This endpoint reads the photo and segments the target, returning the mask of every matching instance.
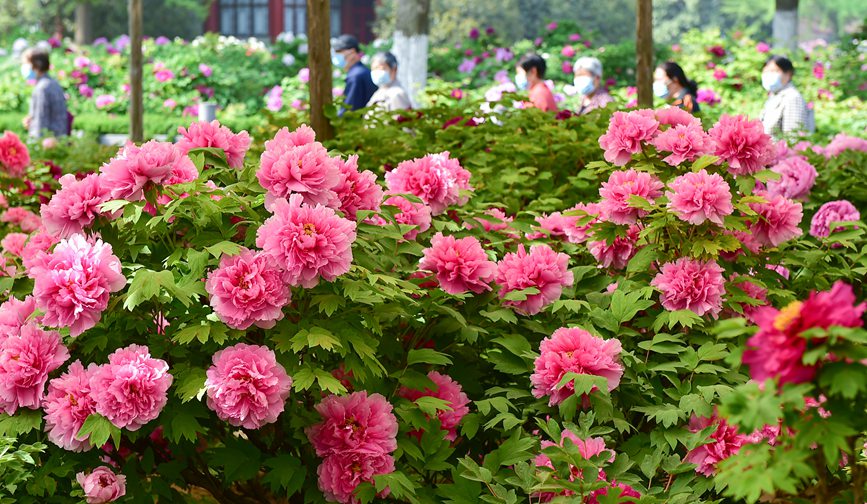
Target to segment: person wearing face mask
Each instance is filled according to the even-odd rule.
[[[543,58],[537,54],[527,54],[520,59],[516,66],[516,74],[515,83],[519,91],[525,91],[529,90],[529,95],[530,101],[524,104],[545,111],[557,111],[557,106],[552,93],[544,81],[546,69],[546,64]]]
[[[676,106],[693,114],[698,114],[700,110],[697,99],[697,91],[698,87],[696,82],[688,79],[680,65],[672,61],[667,61],[657,67],[654,73],[653,91],[655,96],[666,101],[671,106]]]
[[[371,60],[371,76],[374,83],[378,88],[367,104],[368,108],[375,106],[390,111],[408,109],[412,109],[412,104],[408,94],[398,81],[397,76],[398,63],[394,55],[389,52],[375,54]]]
[[[581,105],[576,114],[583,115],[593,110],[605,107],[610,103],[614,101],[606,89],[602,84],[603,68],[600,60],[594,57],[581,57],[574,64],[574,75],[573,84],[576,91],[581,98]]]
[[[24,119],[23,123],[31,137],[37,138],[47,133],[56,136],[66,136],[69,132],[69,118],[66,99],[62,87],[47,74],[50,67],[49,56],[47,52],[39,50],[30,50],[23,53],[21,71],[22,77],[28,81],[36,81],[31,97],[29,113]]]
[[[760,116],[766,133],[776,138],[799,132],[813,132],[814,126],[812,111],[808,109],[805,101],[792,82],[794,70],[792,63],[789,59],[782,56],[775,55],[770,57],[766,62],[762,74],[762,86],[770,93]]]
[[[344,95],[344,102],[353,110],[357,110],[366,106],[378,87],[373,82],[370,71],[361,61],[360,47],[357,39],[353,35],[344,34],[334,41],[332,47],[332,63],[335,68],[346,72]]]

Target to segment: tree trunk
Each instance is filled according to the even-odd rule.
[[[86,45],[92,41],[91,4],[88,2],[78,2],[75,7],[75,26],[74,35],[75,43],[80,46]]]
[[[653,104],[652,84],[653,80],[653,49],[652,26],[652,0],[636,0],[636,83],[638,95],[638,106],[644,108],[651,108]]]
[[[310,95],[310,117],[311,125],[320,140],[332,139],[334,135],[333,127],[325,114],[325,107],[332,103],[332,90],[333,86],[332,75],[330,35],[330,0],[307,0],[308,65],[310,69],[309,91]]]
[[[130,41],[130,103],[129,107],[130,127],[130,139],[134,142],[141,142],[143,138],[143,99],[142,76],[142,0],[128,0],[129,31]]]
[[[792,58],[797,48],[798,38],[798,0],[776,0],[776,8],[772,26],[773,38],[775,43],[775,47],[785,52]]]
[[[417,94],[425,88],[428,69],[428,44],[430,0],[397,0],[392,51],[398,61],[398,78],[409,94],[414,106],[418,107]]]

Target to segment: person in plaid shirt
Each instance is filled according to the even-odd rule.
[[[31,137],[40,137],[46,133],[56,136],[66,136],[69,132],[69,119],[66,98],[60,85],[48,75],[50,65],[48,53],[41,50],[30,50],[23,55],[22,75],[29,81],[36,81],[31,97],[29,113],[25,118],[23,122]]]
[[[594,110],[605,107],[614,101],[604,86],[602,81],[603,73],[603,67],[601,61],[594,57],[581,57],[575,63],[573,67],[574,77],[573,82],[575,91],[582,97],[581,106],[577,112],[580,116]]]
[[[814,122],[812,110],[808,109],[806,102],[800,93],[794,86],[792,82],[794,68],[790,59],[776,55],[770,57],[765,64],[762,74],[762,85],[770,94],[762,110],[761,119],[766,133],[777,139],[783,137],[802,132],[812,132],[814,128]]]

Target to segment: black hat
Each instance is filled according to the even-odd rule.
[[[356,37],[348,34],[344,34],[339,37],[333,41],[332,49],[336,52],[352,49],[359,50],[359,43]]]

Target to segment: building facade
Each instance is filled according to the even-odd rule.
[[[307,7],[306,0],[213,0],[205,26],[205,31],[216,32],[241,38],[254,37],[273,40],[279,33],[286,32],[297,34],[307,33]],[[354,34],[362,42],[370,42],[373,38],[372,26],[375,20],[375,0],[331,0],[331,35],[336,36],[342,33]]]

